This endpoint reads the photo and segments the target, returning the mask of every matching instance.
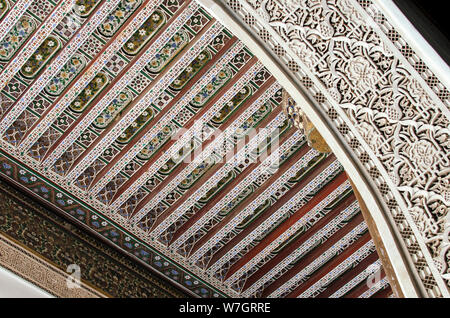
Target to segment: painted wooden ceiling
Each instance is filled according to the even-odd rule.
[[[393,294],[382,270],[377,285],[366,284],[371,270],[381,265],[346,174],[333,154],[321,154],[308,146],[302,133],[294,128],[280,108],[282,87],[240,40],[192,0],[0,0],[0,151],[1,175],[85,225],[129,254],[195,294],[204,297],[385,297]]]

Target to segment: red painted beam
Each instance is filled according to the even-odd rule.
[[[369,287],[366,280],[359,284],[345,295],[344,294],[343,298],[357,298],[365,292],[369,290]],[[380,280],[381,279],[382,279],[386,276],[384,270],[381,270]]]
[[[388,285],[388,286],[381,290],[375,293],[371,298],[386,298],[390,297],[393,293],[392,289],[390,285]]]
[[[266,297],[283,285],[314,260],[324,253],[357,226],[364,221],[361,214],[357,214],[355,217],[342,228],[332,235],[331,237],[318,247],[313,250],[304,257],[284,274],[279,278],[267,287],[263,292],[262,297]]]
[[[137,142],[154,126],[152,125],[148,125],[138,133],[129,143],[125,145],[119,153],[105,166],[99,171],[91,185],[90,189],[131,149],[132,149]],[[239,40],[236,37],[232,37],[226,44],[194,77],[190,80],[192,84],[193,83],[197,82],[217,61],[219,59]],[[191,88],[191,86],[187,85],[162,109],[163,114],[167,113],[172,107],[176,105],[179,101]],[[124,190],[126,187],[118,191],[114,197],[113,202]],[[157,117],[160,119],[162,118],[158,113]],[[193,116],[196,118],[198,116]]]
[[[288,163],[292,163],[297,161],[307,153],[310,149],[310,147],[306,145],[302,147],[278,169],[278,171],[265,181],[261,187],[260,187],[241,202],[229,214],[224,217],[220,224],[216,226],[209,231],[198,241],[196,243],[190,251],[190,255],[194,254],[194,253],[210,239],[224,227],[237,215],[242,211],[253,201],[262,193],[266,190],[267,186],[273,183],[283,174],[291,167]]]
[[[307,213],[330,194],[343,183],[347,180],[347,175],[342,171],[333,181],[334,182],[329,183],[324,187],[307,203],[303,206],[289,218],[285,221],[273,231],[262,241],[258,244],[246,254],[245,258],[239,260],[231,266],[227,274],[229,277],[233,274],[247,263],[248,260],[253,258],[263,250],[280,236],[299,220]]]
[[[225,245],[216,252],[209,263],[208,268],[225,255],[230,250],[245,238],[286,203],[303,188],[332,163],[335,159],[335,155],[330,155],[323,159],[298,182],[288,191],[275,203],[267,209],[255,220],[247,227],[238,234]],[[227,274],[225,278],[229,278]]]
[[[379,259],[377,252],[373,252],[362,261],[355,267],[350,269],[345,273],[332,282],[324,291],[319,294],[316,298],[328,298],[336,292],[355,277],[365,270],[372,264]]]
[[[244,285],[243,290],[247,289],[255,283],[272,269],[284,259],[291,254],[310,238],[313,235],[333,219],[342,211],[355,201],[355,197],[353,193],[351,195],[342,200],[325,216],[304,233],[293,242],[284,248],[273,258],[265,264],[249,277]],[[236,272],[240,268],[236,268],[232,266],[226,276],[226,279]],[[246,264],[250,259],[248,258],[241,261],[242,264]]]
[[[321,279],[353,254],[371,240],[369,232],[367,232],[362,236],[354,243],[350,246],[342,253],[328,262],[315,273],[309,277],[309,279],[298,287],[287,296],[287,298],[295,298],[299,296],[307,290]]]
[[[227,91],[234,85],[236,81],[246,73],[257,61],[257,57],[252,57],[244,66],[233,78],[235,79],[226,84],[208,103],[197,112],[193,118],[185,124],[184,128],[189,129],[195,122],[197,120],[203,116],[213,104],[217,102],[223,95]],[[121,186],[115,195],[112,201],[113,202],[129,187],[140,177],[141,173],[147,171],[159,158],[163,153],[167,152],[170,148],[176,141],[172,139],[165,144],[160,150],[158,150],[157,154],[154,156],[143,165],[140,168],[136,173]],[[165,107],[153,120],[156,121],[160,120],[169,110],[169,107]],[[125,147],[119,154],[123,153],[123,154],[127,153]],[[147,132],[150,128],[148,125],[146,130],[145,128],[142,133]],[[137,137],[141,136],[140,133]],[[133,138],[137,140],[139,138]]]
[[[241,182],[247,178],[250,173],[259,166],[260,163],[259,160],[253,163],[252,163],[243,171],[239,174],[229,183],[225,185],[223,189],[210,200],[194,215],[181,226],[175,233],[169,244],[169,245],[176,241],[176,240],[192,226],[212,208],[222,200],[228,194],[230,190],[238,186]],[[295,129],[289,129],[282,137],[278,145],[270,148],[267,152],[267,156],[270,156],[273,151],[275,151],[295,133]]]

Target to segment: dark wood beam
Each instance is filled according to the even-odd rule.
[[[191,163],[190,159],[187,163],[184,159],[170,174],[170,177],[167,177],[157,185],[154,190],[145,196],[138,204],[132,214],[133,217],[137,213],[163,189],[171,182],[173,178],[186,168]],[[239,111],[234,113],[218,128],[223,132],[246,110],[275,82],[274,77],[270,77],[258,90],[253,96],[244,102],[244,104],[239,107]],[[205,180],[213,175],[226,163],[223,161],[214,165],[214,168],[209,170],[201,179]],[[214,141],[214,138],[208,138],[199,146],[202,151]],[[166,217],[167,213],[163,212],[157,219],[153,228],[160,224]],[[278,115],[282,107],[278,107],[270,113],[270,120],[272,120]],[[230,153],[234,154],[241,150],[245,145],[239,144],[238,143]],[[187,192],[193,193],[191,190],[195,189],[194,193],[199,188],[198,184],[202,182],[197,181],[195,186],[190,188],[183,196],[185,198]],[[262,124],[264,125],[271,121],[264,120]],[[185,201],[181,198],[179,199]],[[182,204],[180,200],[180,204]]]

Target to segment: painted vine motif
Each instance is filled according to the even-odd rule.
[[[101,1],[99,0],[75,0],[75,4],[73,9],[75,13],[81,17],[85,18],[85,17],[89,16],[98,5]]]
[[[217,125],[222,123],[226,121],[227,118],[237,109],[250,97],[252,93],[252,89],[248,86],[245,86],[220,110],[218,114],[214,116],[211,120],[212,123]]]
[[[227,67],[226,67],[220,71],[217,76],[213,77],[210,83],[209,83],[204,87],[202,89],[193,99],[189,104],[196,109],[203,107],[232,77],[232,71]]]
[[[149,160],[161,146],[162,146],[171,138],[174,133],[176,129],[173,125],[167,125],[159,132],[157,134],[142,150],[138,153],[137,158],[143,160]]]
[[[97,29],[100,34],[108,38],[112,37],[115,33],[120,27],[132,14],[141,4],[143,0],[121,0],[119,4],[115,10],[109,15],[107,17],[101,25]]]
[[[24,14],[18,21],[9,32],[8,32],[0,43],[0,61],[8,61],[15,53],[32,33],[36,30],[36,23],[34,19]]]
[[[164,14],[160,11],[156,10],[142,25],[128,40],[121,49],[127,54],[132,55],[136,55],[143,47],[147,42],[151,40],[158,30],[166,23],[166,19]]]
[[[157,73],[161,72],[166,65],[186,46],[189,41],[189,36],[186,31],[182,30],[176,33],[164,46],[160,51],[145,67],[148,72],[153,73]]]
[[[121,92],[117,97],[113,99],[111,103],[107,108],[103,110],[101,114],[94,120],[93,125],[100,129],[104,129],[114,120],[115,120],[130,103],[132,100],[132,96],[130,91],[126,90]]]
[[[43,68],[57,52],[61,48],[61,43],[58,38],[51,36],[47,37],[38,48],[24,64],[19,72],[25,77],[30,79],[35,77]]]
[[[98,73],[91,81],[82,91],[72,102],[69,107],[73,112],[80,113],[84,111],[92,101],[101,91],[108,84],[109,80],[107,76],[103,73]]]
[[[182,89],[211,59],[212,56],[209,50],[205,50],[200,53],[180,75],[170,84],[170,88],[177,91]]]
[[[132,124],[128,126],[122,134],[116,140],[118,143],[125,144],[131,141],[131,139],[143,129],[151,120],[154,116],[155,112],[152,106],[150,106],[140,115],[138,117]]]
[[[48,94],[55,96],[59,96],[74,78],[79,74],[86,64],[86,60],[84,56],[80,54],[75,53],[67,63],[63,67],[58,73],[47,85],[44,89]]]

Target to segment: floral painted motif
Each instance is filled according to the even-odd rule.
[[[143,160],[147,160],[151,158],[158,149],[162,146],[170,139],[173,134],[175,130],[173,126],[169,125],[163,128],[162,131],[158,132],[157,136],[150,141],[152,142],[149,143],[138,153],[137,158]]]
[[[60,49],[61,45],[60,41],[54,36],[48,36],[42,43],[38,48],[25,63],[21,68],[20,73],[26,78],[34,78],[57,52]]]
[[[266,200],[260,205],[250,214],[245,218],[242,220],[240,224],[236,226],[236,231],[240,231],[244,229],[250,225],[253,221],[257,219],[259,215],[265,211],[271,206],[271,202],[270,200]]]
[[[0,0],[0,19],[4,18],[3,17],[9,9],[9,3],[5,0]]]
[[[94,78],[82,91],[74,100],[70,105],[69,108],[73,111],[77,113],[83,112],[92,101],[100,92],[107,84],[109,81],[107,76],[103,73],[98,73]]]
[[[101,1],[99,0],[76,0],[75,2],[74,9],[73,9],[75,13],[81,17],[88,17]]]
[[[232,72],[229,68],[225,68],[219,72],[217,76],[213,77],[210,83],[209,83],[204,87],[202,89],[193,99],[189,104],[197,109],[198,109],[204,106],[220,89],[222,87],[230,80],[232,76]]]
[[[253,128],[272,111],[272,106],[268,103],[264,103],[261,107],[248,118],[240,127],[236,129],[234,136],[239,139],[244,137],[249,129]]]
[[[122,113],[126,106],[128,106],[132,99],[132,94],[128,91],[124,91],[119,94],[117,98],[113,99],[110,105],[94,120],[93,125],[100,129],[104,129],[118,116]]]
[[[235,178],[235,173],[232,169],[226,176],[219,180],[215,187],[212,188],[201,198],[199,200],[200,203],[206,203],[210,200],[227,184],[232,180]]]
[[[102,35],[106,37],[112,37],[118,29],[131,15],[141,4],[143,0],[122,0],[117,7],[114,12],[112,12],[98,28],[98,32]]]
[[[182,31],[177,32],[161,50],[148,64],[146,67],[146,70],[151,73],[157,73],[161,72],[166,65],[186,46],[189,40],[188,34],[184,30],[180,30]]]
[[[248,86],[244,86],[224,107],[220,110],[218,114],[214,116],[211,120],[214,124],[220,124],[224,122],[235,110],[251,96],[252,92],[251,88]]]
[[[174,90],[180,90],[199,72],[207,63],[211,58],[211,54],[207,49],[199,54],[181,74],[171,83],[170,87]]]
[[[185,179],[180,182],[179,187],[182,189],[187,189],[193,186],[198,179],[211,168],[212,168],[215,163],[215,161],[212,155],[211,155],[194,169],[193,171],[189,173]]]
[[[3,39],[0,43],[0,60],[4,61],[8,61],[25,41],[34,31],[36,28],[36,23],[34,19],[28,16],[22,16],[18,21]]]
[[[154,111],[152,106],[150,106],[140,115],[138,117],[132,124],[128,126],[124,132],[118,137],[116,141],[119,143],[124,144],[130,142],[133,137],[149,123],[154,116]]]
[[[165,15],[161,11],[157,10],[142,24],[142,25],[129,39],[122,48],[124,52],[130,55],[136,55],[144,46],[156,33],[166,22]]]
[[[49,82],[45,88],[46,92],[51,95],[56,96],[60,95],[63,91],[68,85],[80,72],[86,65],[86,61],[85,57],[80,54],[75,53],[72,57],[63,67],[53,79]]]

